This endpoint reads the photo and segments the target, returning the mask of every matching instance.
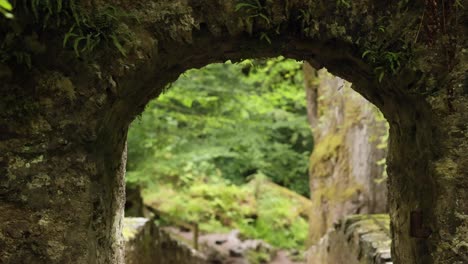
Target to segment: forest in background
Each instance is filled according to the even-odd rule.
[[[313,146],[313,139],[306,115],[306,104],[303,79],[302,63],[279,57],[266,60],[246,60],[240,63],[211,64],[203,68],[188,71],[169,87],[165,93],[149,104],[145,112],[132,123],[128,137],[127,183],[143,186],[145,202],[178,219],[199,223],[203,232],[223,232],[238,228],[243,236],[263,239],[274,246],[285,248],[302,248],[307,235],[307,212],[309,192],[308,163]]]

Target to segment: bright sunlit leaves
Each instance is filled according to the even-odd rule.
[[[0,13],[2,13],[6,18],[10,18],[10,19],[14,17],[12,13],[11,12],[13,8],[9,1],[7,0],[0,0]]]

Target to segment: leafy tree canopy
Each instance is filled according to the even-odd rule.
[[[308,158],[312,149],[312,136],[306,117],[306,103],[304,97],[303,78],[300,63],[280,57],[268,60],[247,60],[237,64],[228,63],[211,65],[199,70],[190,70],[173,83],[168,91],[150,104],[140,118],[133,123],[129,131],[128,180],[150,186],[161,181],[182,185],[189,185],[196,177],[213,176],[220,176],[234,183],[244,183],[252,176],[260,173],[265,175],[275,182],[304,195],[308,195]]]

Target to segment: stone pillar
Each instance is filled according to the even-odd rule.
[[[310,160],[310,185],[312,205],[309,220],[309,245],[317,243],[333,224],[349,214],[382,213],[387,212],[386,185],[384,174],[384,164],[377,164],[386,157],[385,142],[381,140],[388,134],[386,122],[377,109],[360,95],[350,88],[351,84],[322,70],[318,72],[316,92],[320,98],[316,107],[318,115],[313,122],[314,136],[314,148]],[[378,145],[385,145],[379,149]]]
[[[99,84],[82,77],[69,75],[59,71],[43,71],[36,69],[25,71],[2,68],[0,94],[0,263],[121,263],[120,243],[121,216],[123,212],[124,183],[123,179],[124,163],[119,157],[124,147],[125,133],[117,129],[112,136],[107,136],[98,129],[103,127],[99,117],[105,109],[107,99],[103,88],[99,89]]]
[[[389,176],[389,201],[392,224],[394,259],[396,263],[436,263],[440,264],[467,263],[468,259],[468,159],[468,104],[466,78],[466,66],[458,65],[447,77],[440,89],[423,100],[408,96],[395,101],[398,105],[387,105],[387,113],[392,112],[390,119],[390,142],[388,168]],[[454,97],[447,100],[447,90],[453,90]]]

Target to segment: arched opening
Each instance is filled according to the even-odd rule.
[[[280,40],[271,44],[262,42],[255,44],[249,42],[240,44],[237,40],[231,45],[224,42],[218,47],[210,46],[210,50],[202,50],[208,46],[202,39],[199,46],[193,47],[184,54],[183,49],[177,49],[179,58],[167,60],[175,62],[173,66],[165,66],[170,74],[169,76],[159,75],[153,76],[149,74],[141,74],[150,79],[139,83],[144,85],[143,86],[140,94],[128,94],[125,100],[131,102],[133,110],[139,104],[138,111],[142,111],[143,108],[141,103],[136,103],[136,101],[145,103],[156,94],[159,94],[166,83],[174,80],[177,76],[172,74],[181,72],[192,67],[199,67],[207,63],[200,63],[204,56],[209,56],[204,58],[209,62],[223,60],[232,58],[236,60],[250,56],[255,57],[270,57],[279,54],[288,54],[288,57],[295,58],[308,58],[313,57],[315,60],[317,57],[315,47],[311,50],[306,47],[313,47],[314,44],[306,41],[291,39],[284,41]],[[350,76],[352,80],[361,84],[362,92],[369,97],[374,96],[373,98],[382,106],[388,106],[381,97],[386,94],[384,87],[378,93],[370,87],[379,85],[378,81],[371,78],[372,73],[364,74],[366,67],[363,69],[357,65],[364,66],[360,60],[347,55],[342,55],[337,58],[333,55],[325,59],[332,69],[334,68],[343,76]],[[232,46],[251,47],[246,51],[234,51]],[[324,53],[327,54],[327,48],[333,54],[331,50],[335,50],[337,43],[331,47],[323,48]],[[219,52],[219,57],[215,58],[210,58],[213,54],[211,48]],[[129,114],[128,107],[122,107],[127,112],[118,114],[124,116]],[[324,65],[313,60],[311,60],[312,65]],[[157,80],[161,88],[155,89],[154,85]],[[166,81],[161,81],[162,76],[169,79]]]
[[[261,258],[269,263],[294,252],[293,259],[305,261],[306,242],[315,244],[335,222],[349,214],[386,212],[386,185],[382,180],[385,154],[377,147],[387,135],[385,123],[377,110],[358,94],[352,91],[349,84],[323,70],[318,73],[299,62],[280,57],[274,59],[246,60],[238,64],[214,64],[185,73],[161,96],[150,103],[143,115],[135,120],[128,138],[127,180],[143,185],[145,204],[176,238],[194,245],[193,234],[196,224],[202,251],[216,263],[253,258]],[[308,164],[312,143],[311,127],[315,130],[318,148],[313,158],[310,177],[313,195],[310,202]],[[167,254],[176,254],[176,248],[159,257],[168,261]],[[306,92],[315,89],[315,95],[306,99]],[[226,233],[238,229],[239,237]],[[319,263],[316,256],[310,256],[312,263]],[[308,220],[311,224],[310,235],[306,224]],[[315,107],[317,112],[307,116]],[[332,249],[340,246],[331,244]],[[324,207],[324,201],[331,204]],[[269,180],[260,180],[260,176]]]
[[[353,88],[378,107],[390,122],[391,140],[390,138],[389,174],[398,175],[396,179],[390,179],[389,204],[392,219],[400,218],[397,226],[392,221],[392,228],[395,240],[393,249],[397,261],[414,261],[417,257],[421,263],[431,261],[432,257],[429,253],[427,235],[429,229],[426,225],[417,227],[410,227],[410,218],[413,212],[420,214],[424,212],[426,221],[433,208],[430,204],[434,184],[424,176],[427,168],[424,161],[429,159],[429,126],[428,105],[420,97],[405,93],[402,88],[411,85],[412,77],[408,76],[397,79],[389,78],[380,83],[378,78],[351,46],[335,41],[324,43],[287,37],[267,43],[257,40],[238,38],[229,41],[224,38],[220,43],[210,38],[206,39],[202,30],[199,41],[195,40],[190,46],[176,46],[170,48],[178,52],[167,57],[161,56],[145,68],[140,68],[138,76],[145,76],[139,90],[135,88],[134,83],[128,83],[129,88],[120,87],[124,92],[122,104],[116,104],[105,119],[104,128],[115,129],[116,125],[114,118],[118,116],[122,119],[127,117],[125,124],[141,111],[149,100],[160,93],[165,85],[173,80],[185,70],[194,67],[200,67],[209,63],[231,59],[235,61],[248,57],[272,57],[282,54],[286,57],[301,60],[305,60],[318,67],[325,66],[333,73],[353,82]],[[410,234],[412,228],[424,230],[421,238],[402,234]],[[406,244],[419,249],[413,251],[396,244]],[[402,192],[408,185],[418,190],[414,192]],[[415,122],[427,129],[414,131]],[[119,137],[121,143],[124,137],[123,132]],[[400,235],[395,237],[397,228]],[[413,131],[409,134],[402,131]],[[123,124],[121,119],[117,124]],[[135,112],[128,110],[133,108]],[[105,144],[110,146],[115,144]],[[401,152],[405,152],[404,157]]]
[[[379,1],[336,1],[325,4],[320,1],[191,1],[103,1],[79,1],[87,23],[81,23],[73,6],[67,5],[57,11],[38,1],[31,2],[37,9],[28,7],[17,14],[17,19],[1,25],[1,36],[6,46],[2,49],[0,103],[0,151],[0,172],[7,177],[0,177],[0,227],[2,231],[0,242],[5,262],[54,263],[119,263],[121,242],[119,238],[123,204],[123,153],[128,125],[150,100],[158,96],[166,85],[188,69],[230,59],[234,61],[250,58],[283,56],[308,62],[317,68],[325,67],[334,74],[352,82],[353,88],[378,107],[390,123],[388,171],[389,177],[389,206],[392,223],[393,251],[396,263],[453,263],[466,261],[467,200],[466,187],[466,132],[467,116],[466,77],[464,25],[465,12],[460,9],[458,1],[447,3],[451,12],[443,12],[433,2],[405,1],[386,3]],[[82,32],[110,33],[90,56],[82,56],[79,49],[83,36],[75,38],[75,45],[64,45],[64,35],[75,34]],[[130,35],[126,52],[121,51],[116,34]],[[129,16],[109,16],[106,11],[126,10],[140,19]],[[422,13],[430,13],[433,18],[429,19]]]

